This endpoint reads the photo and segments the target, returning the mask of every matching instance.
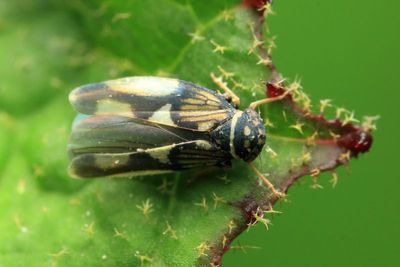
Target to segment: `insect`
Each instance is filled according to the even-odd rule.
[[[226,93],[222,94],[192,83],[175,79],[155,77],[131,77],[84,85],[73,90],[69,96],[70,103],[79,114],[74,122],[68,148],[71,160],[69,170],[71,176],[87,178],[91,177],[149,175],[195,168],[203,168],[209,166],[230,166],[233,159],[240,159],[248,162],[255,173],[267,186],[275,196],[283,196],[265,176],[261,174],[251,162],[259,155],[266,141],[265,126],[256,108],[260,105],[283,99],[288,93],[276,97],[263,99],[252,103],[243,111],[237,109],[241,100],[219,79],[211,72],[211,79]]]

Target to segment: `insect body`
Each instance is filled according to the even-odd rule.
[[[233,107],[238,104],[238,98],[212,75],[212,77],[228,94],[222,95],[203,87],[182,80],[154,77],[131,77],[82,86],[72,91],[69,98],[72,105],[80,113],[75,120],[68,149],[71,157],[70,174],[77,177],[94,177],[123,175],[127,176],[153,174],[210,166],[229,166],[235,157],[250,163],[258,156],[265,143],[266,138],[265,129],[261,118],[255,110],[257,106],[277,99],[266,99],[253,103],[244,112]],[[270,189],[277,193],[270,182],[258,172],[255,173],[267,183]]]

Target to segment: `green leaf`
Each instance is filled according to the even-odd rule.
[[[19,5],[0,6],[2,14],[8,14],[4,33],[0,35],[2,50],[9,50],[17,44],[19,58],[23,60],[31,59],[28,69],[7,67],[14,59],[10,53],[0,68],[4,80],[1,89],[0,141],[0,231],[5,234],[0,237],[0,264],[5,266],[28,265],[61,266],[201,266],[218,265],[233,239],[249,226],[259,222],[267,224],[268,220],[263,217],[277,200],[246,163],[235,161],[231,169],[196,170],[134,179],[99,179],[87,181],[70,179],[66,172],[68,161],[66,152],[69,130],[74,114],[67,101],[67,93],[73,86],[128,75],[156,75],[174,77],[216,89],[210,78],[211,72],[221,75],[241,98],[241,107],[245,108],[253,101],[264,98],[266,93],[265,81],[277,81],[278,74],[271,65],[264,66],[268,56],[262,46],[253,46],[264,40],[259,12],[243,7],[236,1],[213,1],[206,5],[196,1],[170,0],[148,1],[82,1],[74,0],[65,5],[44,1],[23,12],[17,12]],[[254,163],[280,190],[285,191],[300,176],[333,169],[339,164],[348,163],[347,150],[354,156],[361,150],[354,146],[367,132],[349,123],[325,120],[322,116],[312,116],[307,109],[308,99],[301,90],[297,88],[287,100],[262,107],[260,111],[265,119],[268,132],[266,147]],[[269,93],[281,90],[280,85],[269,85]],[[21,35],[14,28],[26,33]]]
[[[0,72],[3,78],[0,84],[0,108],[10,113],[21,116],[48,102],[62,90],[65,88],[65,82],[73,78],[77,68],[74,58],[81,48],[75,43],[79,41],[79,33],[75,27],[74,22],[70,19],[68,15],[60,12],[47,12],[42,16],[28,17],[28,21],[12,18],[5,21],[0,37],[0,48],[2,52],[2,64],[0,64]]]

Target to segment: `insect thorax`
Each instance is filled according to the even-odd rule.
[[[247,162],[253,161],[260,153],[265,143],[266,138],[266,134],[262,119],[257,112],[251,109],[247,109],[244,111],[237,111],[232,118],[213,131],[212,136],[216,143],[221,146],[222,149],[229,151],[232,157],[241,159]]]

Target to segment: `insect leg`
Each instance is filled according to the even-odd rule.
[[[277,190],[271,182],[255,167],[253,163],[249,163],[250,166],[254,172],[264,183],[272,193],[274,197],[277,197],[278,199],[283,198],[286,196],[285,194]]]
[[[236,108],[238,107],[240,103],[240,99],[232,90],[228,88],[227,84],[224,82],[223,82],[222,78],[216,77],[214,73],[210,73],[210,76],[214,83],[221,89],[225,92],[225,98],[229,101],[233,103]]]
[[[283,100],[291,91],[292,90],[289,90],[285,91],[282,95],[275,97],[262,99],[257,101],[252,102],[249,106],[249,108],[254,110],[259,106],[265,104],[266,104],[277,101]]]

